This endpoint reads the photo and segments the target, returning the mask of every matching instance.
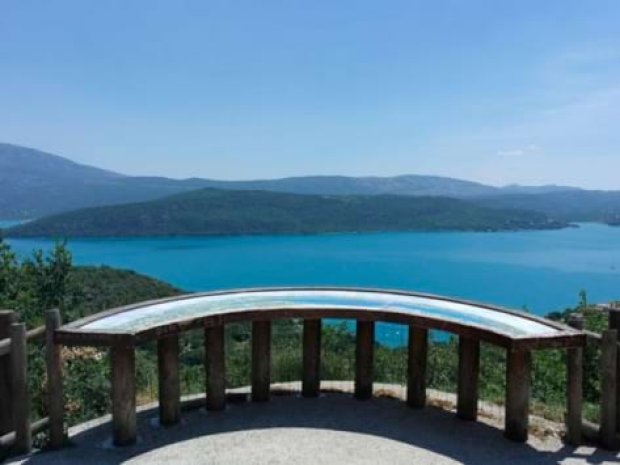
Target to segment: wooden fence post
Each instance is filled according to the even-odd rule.
[[[157,343],[158,347],[158,373],[159,407],[159,418],[161,426],[170,426],[178,423],[181,417],[180,400],[179,354],[179,338],[176,334],[158,339]]]
[[[306,319],[303,323],[303,356],[302,395],[305,397],[318,397],[320,392],[320,376],[321,354],[321,319]]]
[[[113,437],[114,445],[119,446],[130,445],[136,443],[136,401],[135,378],[135,349],[133,345],[120,343],[110,347],[112,380],[112,415]]]
[[[252,324],[252,389],[251,393],[252,401],[257,402],[269,401],[270,397],[271,367],[271,321],[254,321]]]
[[[373,321],[368,321],[358,320],[356,334],[356,353],[355,378],[354,397],[360,400],[370,399],[373,393],[374,363],[374,339],[375,325]]]
[[[616,432],[620,434],[620,356],[618,356],[616,366],[616,401],[617,399],[616,408]],[[618,343],[620,343],[620,307],[615,305],[610,307],[609,312],[609,329],[613,329],[617,330],[618,338]]]
[[[15,435],[15,443],[14,448],[17,453],[29,453],[32,448],[32,442],[30,422],[30,401],[27,383],[27,375],[28,365],[27,350],[26,327],[24,323],[13,323],[11,326],[11,368],[12,372],[13,412]]]
[[[574,446],[580,445],[582,440],[582,415],[583,393],[583,348],[579,347],[567,348],[567,405],[566,426],[567,430],[566,439],[568,443]],[[582,331],[584,327],[584,320],[582,315],[575,314],[570,317],[568,322],[569,326]]]
[[[54,338],[54,333],[61,325],[61,317],[58,309],[54,309],[46,311],[46,353],[47,375],[47,391],[48,411],[50,423],[50,446],[53,448],[59,448],[63,446],[64,440],[64,395],[63,386],[61,346],[55,343]]]
[[[205,356],[206,378],[206,406],[207,410],[215,411],[225,409],[226,405],[226,381],[225,358],[225,338],[224,325],[220,324],[214,326],[209,326],[205,328]]]
[[[457,388],[457,416],[462,419],[470,421],[476,421],[478,412],[478,396],[480,353],[480,341],[460,335],[459,340],[458,390]]]
[[[617,349],[617,330],[607,330],[602,333],[601,346],[601,415],[599,438],[602,445],[609,449],[613,449],[616,445],[616,381]]]
[[[526,350],[518,350],[508,349],[506,395],[505,430],[504,435],[509,439],[519,442],[526,442],[528,438],[529,410],[530,395],[531,389],[531,353]]]
[[[409,325],[408,354],[408,370],[407,393],[407,406],[414,408],[423,408],[426,403],[426,375],[428,344],[428,330],[413,325]]]
[[[0,436],[13,431],[13,405],[12,394],[11,371],[11,358],[9,354],[0,357]],[[7,310],[0,310],[0,340],[10,339],[11,326],[15,320],[16,315],[13,311]]]

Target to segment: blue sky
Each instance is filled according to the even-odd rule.
[[[0,5],[0,140],[39,148],[83,162],[130,174],[153,174],[180,177],[196,176],[229,179],[266,178],[310,174],[391,175],[408,173],[448,175],[491,183],[558,183],[620,190],[620,2],[613,0],[426,1],[186,1],[4,0]]]

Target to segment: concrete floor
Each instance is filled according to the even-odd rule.
[[[362,403],[345,394],[329,394],[317,399],[306,399],[293,396],[274,396],[271,402],[260,404],[247,403],[231,404],[223,412],[207,412],[201,409],[184,412],[182,424],[169,428],[161,428],[157,423],[157,409],[143,410],[138,417],[139,442],[134,446],[119,449],[111,446],[109,421],[99,421],[72,431],[74,446],[60,451],[39,453],[9,462],[24,464],[135,464],[156,465],[169,463],[223,465],[270,464],[304,465],[411,464],[437,465],[452,464],[492,465],[527,464],[620,464],[620,455],[586,447],[576,449],[563,445],[557,438],[533,439],[527,444],[517,444],[504,439],[500,429],[480,423],[469,423],[458,420],[452,413],[435,408],[411,410],[397,400],[376,398]]]

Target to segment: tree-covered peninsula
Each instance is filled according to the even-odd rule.
[[[260,191],[233,191],[208,188],[145,202],[83,209],[46,217],[11,228],[5,233],[12,237],[79,237],[213,235],[302,234],[348,232],[434,231],[444,230],[465,231],[500,231],[561,228],[567,223],[553,220],[543,213],[514,209],[491,208],[477,205],[468,201],[443,197],[415,197],[390,195],[358,196],[305,195]]]

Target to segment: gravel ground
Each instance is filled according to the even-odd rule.
[[[306,399],[295,396],[274,396],[271,402],[259,404],[247,403],[230,404],[223,412],[209,412],[199,409],[184,412],[182,424],[169,428],[161,428],[157,422],[157,408],[142,409],[138,417],[139,440],[135,446],[120,448],[111,447],[109,420],[103,419],[71,429],[70,433],[74,446],[60,451],[40,453],[9,462],[24,464],[116,464],[120,463],[154,465],[174,463],[179,464],[239,465],[260,464],[314,465],[411,464],[445,465],[452,464],[492,465],[581,464],[620,464],[620,455],[588,447],[574,448],[564,445],[556,436],[534,437],[526,444],[516,444],[503,438],[501,430],[489,423],[471,423],[458,420],[453,413],[437,408],[430,407],[423,410],[411,410],[397,400],[379,397],[368,401],[357,401],[347,394],[326,394],[317,399]]]

